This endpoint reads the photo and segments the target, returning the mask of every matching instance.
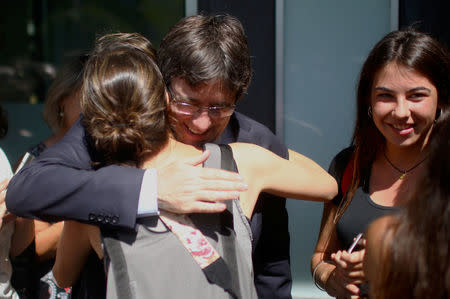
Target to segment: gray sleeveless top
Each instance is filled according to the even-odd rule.
[[[164,224],[157,215],[138,220],[136,231],[116,231],[108,234],[102,233],[105,255],[109,261],[107,265],[107,299],[118,298],[122,299],[131,298],[227,298],[234,298],[221,287],[216,284],[209,282],[203,271],[180,241]],[[220,214],[192,214],[191,219],[221,256],[227,255],[232,257],[235,261],[233,266],[233,283],[239,287],[237,298],[257,298],[253,277],[253,269],[251,257],[252,245],[251,230],[247,219],[241,209],[238,201],[234,200],[228,208],[232,214],[234,230],[237,234],[230,250],[230,243],[225,244],[225,240],[230,237],[228,232],[224,230],[220,221]],[[209,158],[204,167],[221,168],[220,149],[218,145],[205,145],[212,152]]]

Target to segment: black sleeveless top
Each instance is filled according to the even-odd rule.
[[[398,207],[383,206],[376,203],[369,197],[370,167],[365,171],[363,171],[359,186],[356,190],[354,195],[350,203],[342,216],[336,225],[337,235],[343,249],[347,249],[353,241],[353,238],[359,233],[364,233],[367,229],[370,223],[376,219],[385,215],[391,214],[402,209]],[[330,164],[329,172],[337,181],[339,185],[339,193],[333,200],[333,204],[339,205],[343,197],[341,189],[341,180],[345,169],[352,153],[352,148],[346,148],[338,154],[336,156]]]
[[[360,233],[364,233],[367,229],[371,222],[382,216],[394,213],[400,210],[400,207],[383,206],[376,203],[370,198],[369,189],[371,166],[366,170],[362,172],[360,183],[350,203],[336,225],[337,237],[343,249],[347,250],[352,243],[355,236]],[[338,182],[339,190],[338,195],[331,201],[338,207],[343,198],[341,187],[341,181],[346,167],[349,162],[353,149],[351,148],[346,148],[335,156],[330,165],[329,172]],[[366,283],[359,286],[361,291],[360,295],[363,299],[368,297],[369,286]]]

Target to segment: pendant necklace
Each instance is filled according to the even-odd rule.
[[[428,157],[429,156],[427,156],[416,164],[410,168],[405,170],[400,168],[393,164],[393,163],[387,156],[385,151],[383,151],[384,156],[388,163],[396,170],[401,173],[401,176],[398,178],[402,180],[406,175],[417,167],[425,161]]]

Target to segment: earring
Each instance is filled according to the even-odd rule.
[[[58,106],[58,115],[60,122],[63,120],[64,116],[64,106]]]
[[[434,122],[435,124],[437,122],[441,114],[441,110],[439,107],[436,112],[436,114]]]
[[[371,117],[372,119],[373,114],[372,116],[372,107],[370,106],[369,105],[367,113],[370,119]]]

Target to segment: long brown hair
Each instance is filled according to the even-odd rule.
[[[105,164],[122,164],[137,166],[144,156],[157,153],[166,142],[168,137],[168,132],[165,95],[166,91],[161,74],[154,59],[154,53],[148,40],[138,34],[129,34],[124,33],[104,36],[98,40],[95,48],[86,65],[83,81],[82,96],[82,103],[83,122],[89,135],[93,140],[97,151],[103,159]]]
[[[335,218],[335,223],[340,218],[349,204],[360,182],[361,175],[369,166],[375,158],[377,151],[385,145],[385,138],[378,130],[369,114],[370,98],[373,83],[376,73],[392,61],[409,69],[417,71],[429,79],[436,88],[438,93],[438,108],[435,127],[441,122],[439,114],[444,114],[449,108],[450,89],[449,85],[450,79],[450,58],[448,50],[436,40],[427,34],[409,29],[391,32],[387,35],[374,46],[364,64],[360,73],[357,91],[357,116],[351,146],[355,149],[351,161],[353,165],[353,171],[351,183],[347,193],[342,200]]]
[[[450,294],[450,186],[449,182],[450,174],[450,121],[448,113],[441,116],[444,122],[440,128],[436,128],[436,134],[431,143],[431,155],[426,174],[406,207],[388,228],[385,234],[390,236],[389,242],[384,245],[385,250],[382,256],[380,273],[374,283],[372,291],[376,299],[401,298],[448,298]]]

